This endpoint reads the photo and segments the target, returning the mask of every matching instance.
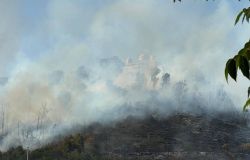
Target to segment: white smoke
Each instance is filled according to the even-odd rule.
[[[123,63],[119,58],[115,57],[98,60],[92,65],[96,66],[94,71],[83,66],[76,68],[74,72],[56,71],[51,71],[47,74],[39,74],[35,77],[27,71],[21,72],[14,79],[4,86],[5,91],[3,97],[4,104],[3,104],[0,118],[2,140],[0,149],[5,150],[12,146],[23,145],[24,147],[35,148],[47,143],[55,136],[59,134],[64,134],[65,131],[75,125],[85,126],[95,122],[107,123],[114,121],[121,120],[129,115],[140,116],[144,116],[149,113],[156,114],[159,116],[167,116],[176,111],[197,113],[206,112],[221,112],[226,108],[232,110],[234,106],[231,100],[222,88],[218,85],[208,84],[208,82],[202,74],[196,74],[196,78],[186,79],[179,81],[175,81],[174,75],[168,73],[156,62],[152,56],[144,56],[140,55],[139,58],[132,61]]]
[[[236,104],[240,110],[242,105],[237,103],[245,100],[243,95],[246,82],[242,82],[237,92],[235,85],[225,86],[223,74],[225,62],[240,46],[245,35],[237,34],[244,31],[234,31],[233,25],[234,11],[230,2],[224,0],[216,3],[186,2],[173,4],[168,1],[138,0],[131,2],[125,0],[117,1],[102,1],[94,3],[93,1],[79,1],[53,0],[46,2],[39,2],[36,12],[28,10],[30,6],[16,2],[2,1],[4,7],[1,11],[2,22],[0,27],[0,31],[5,39],[0,47],[0,61],[4,68],[1,72],[3,81],[0,87],[0,101],[2,105],[0,109],[0,150],[5,150],[13,146],[22,145],[26,147],[36,148],[48,142],[56,135],[65,133],[67,129],[72,128],[76,125],[84,126],[96,122],[107,123],[111,121],[120,120],[129,115],[143,116],[148,113],[154,113],[160,116],[168,115],[176,111],[191,112],[209,112],[230,110]],[[27,11],[26,16],[18,13],[22,11]],[[36,5],[32,3],[28,5]]]

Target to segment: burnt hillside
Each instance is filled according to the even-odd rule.
[[[242,115],[235,113],[220,113],[222,114],[206,115],[175,114],[166,118],[160,118],[156,116],[150,115],[144,118],[137,118],[130,116],[122,121],[108,125],[103,125],[96,123],[86,128],[82,129],[79,133],[64,137],[60,137],[53,143],[30,152],[30,159],[35,160],[64,160],[68,159],[72,160],[93,159],[160,159],[232,159],[250,159],[250,129],[248,128],[247,119]],[[25,151],[20,147],[11,149],[7,152],[1,154],[1,160],[26,159]]]

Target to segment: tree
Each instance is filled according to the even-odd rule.
[[[250,80],[250,74],[249,70],[250,68],[249,64],[250,60],[250,39],[249,41],[245,43],[244,47],[238,51],[238,52],[234,57],[229,59],[226,64],[225,69],[225,76],[227,83],[228,81],[228,75],[236,81],[237,81],[237,76],[238,68],[246,78]],[[242,23],[245,21],[249,22],[250,18],[250,6],[249,8],[245,8],[240,11],[235,20],[235,25],[238,23],[242,16]],[[250,100],[249,96],[250,92],[250,86],[248,89],[248,99],[243,107],[243,111],[247,111],[247,108],[250,104]]]

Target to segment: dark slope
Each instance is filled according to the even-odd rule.
[[[68,159],[72,160],[91,159],[144,159],[200,159],[250,159],[250,134],[250,130],[247,126],[247,120],[241,115],[234,113],[221,113],[223,114],[205,115],[175,114],[166,118],[159,118],[151,115],[140,119],[131,116],[120,122],[108,125],[94,124],[84,129],[80,132],[67,137],[59,138],[53,143],[31,152],[30,157],[31,160],[64,160]],[[25,159],[25,152],[20,147],[1,154],[1,160],[12,160]]]

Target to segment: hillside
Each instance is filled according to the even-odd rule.
[[[47,145],[42,148],[31,151],[29,155],[31,160],[71,160],[112,159],[116,160],[123,159],[159,159],[157,160],[166,159],[226,159],[250,159],[250,130],[248,127],[247,120],[244,116],[237,113],[225,113],[209,115],[176,114],[165,118],[160,118],[156,116],[150,115],[144,118],[138,118],[130,116],[122,121],[108,125],[104,125],[97,123],[93,124],[86,128],[82,128],[80,132],[65,137],[61,136],[57,137],[53,143]],[[1,154],[1,160],[24,160],[26,157],[26,152],[20,147],[11,149],[7,152]]]

